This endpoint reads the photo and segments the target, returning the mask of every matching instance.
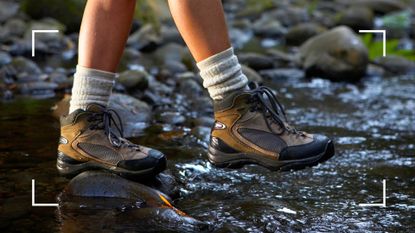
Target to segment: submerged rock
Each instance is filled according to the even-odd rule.
[[[117,175],[105,172],[97,171],[87,171],[73,178],[58,197],[60,208],[58,209],[61,216],[65,216],[62,220],[62,229],[71,229],[71,232],[81,232],[94,230],[99,233],[103,228],[112,231],[121,231],[131,229],[135,231],[176,231],[180,232],[209,230],[209,225],[202,222],[191,217],[174,207],[171,203],[171,199],[166,194],[142,184],[127,180]],[[98,215],[100,221],[96,221]]]
[[[366,69],[369,61],[368,50],[357,35],[349,28],[345,26],[340,26],[322,34],[311,38],[300,47],[300,61],[308,76],[315,76],[330,79],[334,81],[356,81],[365,75]]]
[[[411,74],[415,74],[415,62],[411,61],[399,56],[391,55],[387,55],[389,56],[379,58],[375,60],[375,64],[376,64],[382,67],[387,71],[391,73],[396,75]]]

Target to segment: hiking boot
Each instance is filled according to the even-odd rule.
[[[231,94],[221,101],[214,101],[214,107],[215,123],[212,129],[210,143],[208,150],[208,157],[211,163],[220,167],[231,167],[236,168],[248,163],[258,164],[263,166],[272,170],[296,170],[315,165],[328,159],[334,155],[334,146],[332,141],[324,135],[314,135],[299,131],[289,125],[283,108],[269,88],[256,85],[249,90]]]
[[[162,153],[156,150],[142,146],[134,144],[123,137],[122,126],[119,115],[113,110],[107,109],[101,105],[91,104],[86,110],[78,109],[67,116],[61,117],[61,135],[58,148],[57,168],[60,174],[67,176],[73,176],[85,170],[98,169],[106,170],[124,176],[134,178],[146,177],[155,175],[164,170],[166,166],[166,158]]]

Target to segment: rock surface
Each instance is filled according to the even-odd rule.
[[[367,49],[360,39],[349,27],[341,26],[311,38],[300,47],[300,61],[308,76],[316,76],[333,80],[334,81],[357,81],[365,75],[366,70],[369,60]]]
[[[133,229],[145,229],[150,226],[152,230],[167,231],[165,230],[181,231],[188,230],[199,231],[209,229],[209,225],[204,223],[189,216],[183,212],[177,209],[171,204],[171,200],[166,194],[142,184],[127,180],[117,175],[106,172],[94,171],[88,171],[78,175],[71,180],[59,197],[59,213],[67,216],[72,214],[77,216],[77,218],[62,223],[63,228],[85,229],[86,225],[91,223],[83,222],[83,217],[90,219],[94,215],[98,215],[102,218],[100,222],[103,226],[95,222],[94,226],[89,226],[86,229],[99,229],[105,226],[111,229],[117,229],[117,224],[106,225],[109,223],[116,223],[129,226]],[[82,206],[89,211],[81,211],[78,206]],[[70,226],[73,220],[77,224]],[[114,213],[109,215],[102,213]]]

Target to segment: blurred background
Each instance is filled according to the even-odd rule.
[[[122,116],[126,135],[136,142],[157,148],[166,153],[170,172],[179,182],[180,197],[175,200],[175,205],[197,219],[210,223],[220,232],[350,232],[409,232],[414,229],[415,203],[415,4],[415,0],[223,0],[231,39],[245,74],[251,80],[266,84],[275,90],[280,101],[286,106],[289,119],[302,130],[322,133],[333,137],[336,143],[337,156],[317,168],[289,173],[274,173],[256,166],[248,166],[239,170],[220,170],[207,163],[205,152],[214,118],[209,95],[203,88],[194,61],[179,34],[171,18],[166,0],[138,0],[134,22],[119,69],[119,75],[110,104]],[[112,216],[105,216],[101,219],[86,217],[79,211],[71,216],[53,208],[32,208],[30,203],[31,179],[36,179],[39,202],[53,202],[69,180],[58,176],[55,166],[59,126],[58,117],[67,112],[77,55],[78,30],[83,14],[84,0],[0,0],[0,231],[5,232],[85,232],[87,223],[93,223],[95,231],[104,231],[102,224]],[[382,201],[382,178],[387,180],[387,208],[361,208],[357,203],[377,203]],[[56,30],[60,33],[36,34],[36,57],[32,57],[32,30]],[[383,56],[382,33],[359,33],[359,30],[386,30],[387,39],[386,56]],[[131,232],[137,231],[121,224],[116,230]],[[70,230],[62,226],[67,219],[72,221]],[[109,226],[108,232],[116,231]]]

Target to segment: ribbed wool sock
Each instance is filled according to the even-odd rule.
[[[72,91],[72,97],[71,97],[69,113],[73,112],[77,109],[82,109],[86,110],[87,106],[92,103],[99,104],[104,106],[108,105],[109,98],[111,94],[114,83],[115,77],[116,77],[115,73],[108,72],[100,70],[83,67],[78,65],[76,68],[76,72],[74,76],[74,81]]]
[[[221,100],[228,94],[235,91],[239,91],[247,88],[248,79],[242,72],[241,67],[236,56],[234,54],[232,47],[203,60],[197,63],[197,65],[200,70],[200,74],[203,80],[203,86],[208,89],[208,91],[212,99],[217,100]]]

